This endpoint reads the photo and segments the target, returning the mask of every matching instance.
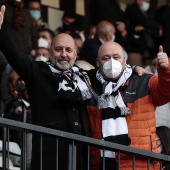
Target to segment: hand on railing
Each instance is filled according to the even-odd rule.
[[[1,28],[1,27],[3,23],[5,10],[5,6],[3,4],[0,11],[0,30]]]

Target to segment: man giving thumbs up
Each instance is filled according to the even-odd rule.
[[[163,48],[161,44],[159,47],[159,53],[157,55],[158,63],[160,66],[160,67],[164,68],[168,68],[169,66],[169,61],[167,56],[166,53],[163,52]]]
[[[98,106],[102,109],[102,113],[100,112],[96,114],[94,111],[94,107],[89,106],[89,114],[91,123],[92,135],[96,137],[102,136],[103,140],[110,141],[127,145],[137,148],[153,152],[159,152],[156,143],[156,130],[155,111],[156,107],[164,104],[170,101],[170,68],[168,56],[163,51],[163,47],[159,46],[159,51],[157,55],[158,61],[157,69],[158,71],[158,76],[146,74],[139,76],[133,72],[131,66],[128,65],[123,55],[123,50],[121,46],[114,42],[106,42],[99,48],[97,62],[99,69],[97,73],[97,79],[96,86],[99,93],[100,99],[98,102]],[[133,168],[132,157],[127,155],[121,155],[120,162],[120,170],[132,170]],[[105,151],[105,169],[113,169],[114,154],[109,151]],[[147,169],[148,163],[146,159],[135,157],[135,170]],[[150,170],[160,170],[159,162],[153,161],[150,164]],[[95,122],[96,127],[101,127],[96,124],[102,116],[101,130],[102,134],[99,135],[98,131],[93,126]],[[100,155],[93,155],[91,152],[91,158],[95,159],[95,166],[97,167],[96,163],[99,159]],[[97,108],[95,112],[99,112]],[[131,139],[131,143],[129,142],[129,138]],[[123,121],[125,116],[126,121]],[[98,165],[100,164],[101,160]]]

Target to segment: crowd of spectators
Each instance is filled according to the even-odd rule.
[[[108,42],[117,42],[121,47],[127,64],[135,66],[140,66],[158,76],[157,65],[158,63],[157,56],[159,45],[163,45],[164,52],[170,57],[170,38],[169,34],[170,26],[170,1],[167,0],[165,5],[158,8],[152,17],[148,12],[151,4],[149,0],[135,0],[134,3],[127,5],[126,9],[123,11],[117,1],[109,0],[92,0],[90,4],[90,14],[91,20],[89,30],[84,29],[78,20],[76,14],[65,11],[61,20],[63,25],[53,30],[51,29],[49,24],[43,21],[41,10],[41,5],[39,1],[33,0],[29,1],[27,8],[22,0],[6,0],[5,3],[6,9],[4,17],[4,24],[16,44],[23,53],[28,56],[29,62],[41,62],[49,62],[51,55],[50,47],[55,44],[54,37],[63,33],[69,34],[73,39],[75,43],[76,56],[75,63],[77,66],[86,70],[96,69],[100,68],[102,61],[99,62],[100,47],[105,43],[111,46]],[[0,92],[0,111],[1,117],[31,123],[31,112],[29,98],[25,84],[21,78],[7,61],[3,53],[0,50],[0,81],[1,85]],[[21,146],[21,134],[15,134],[15,131],[11,131],[10,140],[16,142]],[[26,120],[23,119],[24,112],[20,101],[22,97],[26,104]],[[157,131],[158,139],[164,142],[158,128]],[[161,153],[169,154],[164,145]],[[61,49],[55,49],[57,52]],[[57,64],[55,60],[53,64]]]

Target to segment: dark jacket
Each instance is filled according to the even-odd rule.
[[[54,75],[51,71],[48,65],[44,62],[33,62],[18,49],[16,45],[13,41],[5,28],[0,30],[0,48],[7,58],[9,63],[15,70],[26,84],[29,97],[30,100],[32,123],[35,124],[60,130],[83,135],[88,135],[88,123],[86,113],[86,109],[83,109],[83,105],[78,106],[71,103],[65,102],[61,103],[60,100],[61,96],[58,95],[58,83],[61,75]],[[56,140],[52,138],[46,137],[43,142],[44,149],[43,154],[43,170],[51,169],[55,169],[56,163]],[[40,143],[40,139],[38,135],[33,135],[33,146],[32,150],[33,158],[32,165],[32,170],[36,169],[40,169],[39,165],[40,165],[38,158],[40,158]],[[59,155],[61,154],[59,161],[59,169],[67,169],[65,161],[69,156],[64,154],[66,154],[68,150],[68,142],[64,142],[62,141],[59,145]],[[46,160],[47,155],[53,158]],[[49,145],[46,144],[49,143]]]
[[[127,52],[131,51],[131,47],[129,45],[129,41],[133,40],[133,31],[129,22],[129,20],[125,13],[120,7],[120,5],[115,1],[117,0],[91,0],[90,5],[90,9],[89,7],[91,19],[91,24],[94,25],[98,24],[100,21],[105,20],[109,21],[111,23],[115,26],[116,31],[115,35],[116,37],[115,41],[122,45],[125,49]],[[124,37],[123,38],[121,34],[116,28],[117,24],[115,23],[118,21],[125,23],[125,26],[127,31],[127,35]]]
[[[115,26],[117,21],[121,21],[127,23],[127,18],[125,14],[121,9],[119,5],[116,1],[117,0],[92,0],[90,4],[90,12],[92,23],[92,24],[96,24],[102,20],[106,20],[110,22]]]
[[[80,52],[80,56],[79,54],[80,60],[84,60],[88,62],[93,65],[93,66],[97,68],[96,61],[96,59],[98,55],[98,50],[99,48],[102,44],[100,40],[96,37],[93,39],[86,40]]]
[[[158,67],[159,78],[156,76],[146,74],[140,77],[135,74],[133,74],[125,84],[125,86],[120,89],[120,91],[129,108],[131,112],[130,114],[126,116],[126,119],[128,127],[128,134],[131,139],[131,144],[129,146],[153,152],[158,152],[156,142],[156,130],[155,111],[156,107],[164,104],[170,101],[169,81],[170,82],[169,76],[170,72],[170,68],[164,69],[159,66]],[[102,114],[101,110],[97,109],[97,107],[93,105],[88,105],[88,111],[91,129],[90,136],[99,139],[103,138],[102,137],[102,126],[101,122]],[[100,150],[96,148],[91,148],[91,169],[96,170],[100,167]],[[132,161],[131,156],[121,154],[120,170],[132,170]],[[147,161],[140,157],[136,157],[135,162],[135,169],[138,170],[147,169]],[[155,170],[161,169],[158,162],[154,161],[150,165],[150,169]],[[101,85],[97,82],[93,85],[100,95],[102,89]],[[117,141],[114,143],[118,143]]]
[[[32,51],[31,50],[36,48],[37,44],[37,34],[34,26],[33,25],[33,21],[30,14],[28,10],[24,9],[24,12],[25,26],[18,30],[16,30],[13,26],[14,9],[15,8],[11,5],[6,4],[6,9],[4,17],[4,24],[7,28],[10,34],[13,38],[18,47],[26,54],[28,54]]]
[[[134,30],[134,36],[138,36],[138,38],[134,39],[134,43],[133,41],[131,41],[133,48],[134,46],[133,50],[138,52],[146,49],[151,44],[148,44],[149,40],[148,42],[147,38],[149,34],[153,44],[153,41],[159,37],[159,33],[160,25],[151,17],[146,13],[143,13],[139,8],[136,2],[132,4],[128,5],[125,11],[125,12],[129,19],[129,21],[132,27],[135,28],[135,26],[142,26],[146,29],[144,31],[136,32]],[[152,46],[153,48],[153,45]]]
[[[160,27],[159,23],[158,23],[151,17],[146,13],[145,14],[141,11],[136,3],[134,3],[132,4],[127,6],[126,11],[125,11],[130,21],[131,25],[135,27],[135,26],[139,25],[144,27],[146,32],[153,36],[154,37],[158,37],[159,35],[159,29]]]

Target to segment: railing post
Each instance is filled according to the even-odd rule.
[[[120,170],[120,151],[118,151],[118,170]]]
[[[22,170],[26,170],[26,160],[27,162],[26,157],[26,131],[24,128],[22,137],[23,141],[22,139],[22,145],[21,160],[22,158],[21,162],[21,166]],[[20,101],[22,104],[23,118],[23,122],[26,123],[27,117],[27,111],[25,105],[22,100],[22,95],[20,100],[22,101]]]
[[[134,154],[133,155],[133,170],[135,170],[135,160],[136,158]]]
[[[87,157],[88,170],[90,170],[90,146],[88,144],[88,159]]]
[[[42,139],[43,141],[42,137],[42,133],[40,136],[40,170],[42,170],[43,166],[42,168],[42,144],[43,146]]]
[[[150,158],[148,158],[148,170],[150,170]]]
[[[105,149],[104,147],[102,153],[103,151],[103,161],[102,159],[103,163],[103,167],[102,170],[105,170]]]
[[[73,160],[72,158],[73,164],[73,170],[76,170],[77,158],[77,148],[74,144],[74,140],[72,145],[73,149],[73,157],[72,155]]]
[[[21,157],[21,168],[22,170],[26,170],[26,130],[23,131],[22,140],[22,144]]]
[[[69,151],[68,158],[69,156],[68,161],[68,170],[72,170],[72,147],[70,143],[69,146]]]
[[[5,126],[3,129],[3,141],[2,145],[3,155],[2,153],[3,159],[3,165],[2,163],[3,170],[6,170],[6,145],[7,133],[7,129]]]
[[[76,149],[77,151],[75,144],[74,146],[74,142],[73,140],[72,144],[73,145],[69,144],[69,156],[68,163],[69,161],[68,165],[68,167],[69,165],[68,170],[76,170],[76,158],[77,156],[76,151],[77,153]]]
[[[59,161],[58,156],[58,137],[56,140],[56,170],[58,170],[58,159]]]

